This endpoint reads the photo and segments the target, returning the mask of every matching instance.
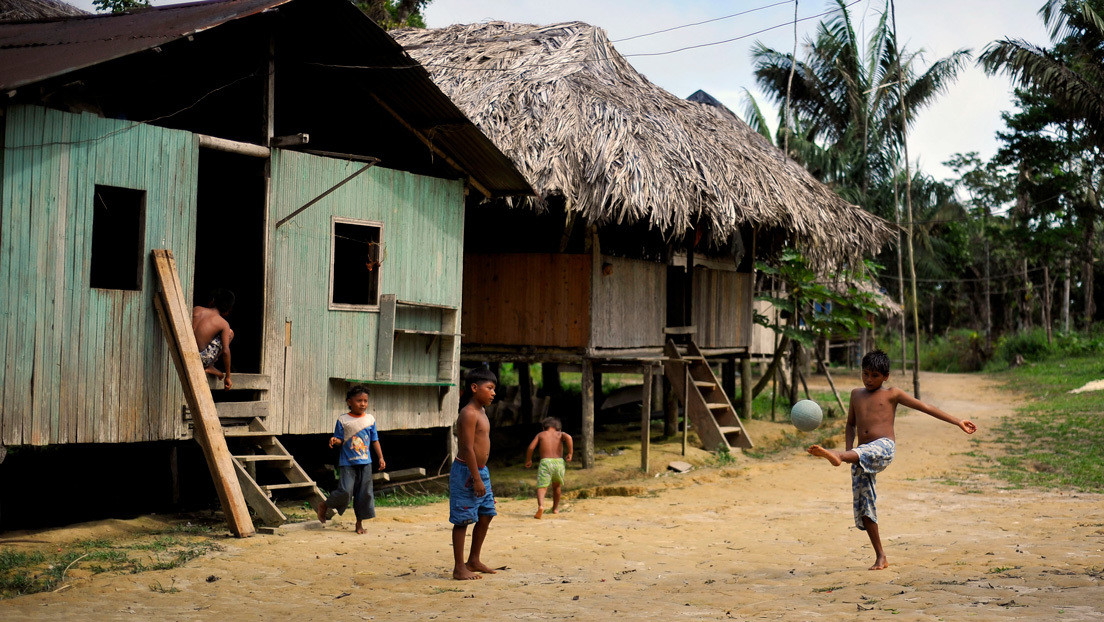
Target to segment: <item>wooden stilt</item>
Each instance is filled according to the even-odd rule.
[[[652,386],[653,368],[651,364],[643,366],[642,400],[641,415],[641,469],[645,472],[649,472],[650,448],[650,433],[652,402]]]
[[[594,462],[595,407],[594,402],[594,382],[593,363],[591,359],[584,359],[582,365],[581,392],[583,446],[582,457],[583,469],[593,468]]]
[[[741,400],[742,404],[741,411],[741,416],[744,420],[748,420],[752,417],[753,403],[751,361],[750,356],[746,355],[740,359],[740,370]]]

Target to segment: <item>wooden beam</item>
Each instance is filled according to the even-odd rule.
[[[372,93],[373,99],[398,122],[409,131],[413,134],[435,154],[443,159],[451,166],[459,171],[467,173],[464,167],[435,145],[417,129],[410,124],[374,93]],[[468,181],[471,185],[481,192],[487,199],[493,197],[489,190],[469,175]]]
[[[256,533],[239,483],[234,461],[227,447],[215,406],[202,365],[192,327],[190,310],[187,306],[172,253],[163,249],[156,249],[151,252],[157,281],[157,294],[155,304],[169,348],[175,352],[173,357],[188,406],[193,416],[195,437],[203,451],[230,530],[236,537],[247,537]]]
[[[205,148],[248,156],[262,158],[267,158],[271,156],[271,151],[268,147],[244,142],[231,140],[203,134],[197,134],[199,141],[199,147]]]
[[[741,411],[741,416],[744,420],[748,420],[752,417],[753,401],[751,363],[750,357],[745,356],[740,359],[740,370],[741,400],[742,404]]]
[[[583,468],[588,469],[594,466],[595,415],[594,394],[594,380],[592,362],[588,359],[584,359],[583,364],[581,383],[582,429],[583,438],[582,455]]]
[[[643,375],[641,425],[641,468],[646,474],[649,470],[650,450],[650,435],[652,391],[653,366],[650,364],[643,366]]]

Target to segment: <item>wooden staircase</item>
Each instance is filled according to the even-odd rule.
[[[234,390],[251,390],[255,399],[251,401],[216,402],[216,408],[226,441],[231,450],[236,474],[246,502],[258,519],[268,527],[277,527],[288,521],[274,501],[274,492],[283,497],[305,498],[315,510],[326,497],[278,439],[276,434],[266,428],[263,421],[268,412],[269,403],[265,399],[270,385],[269,376],[260,374],[239,374],[233,374]],[[213,392],[221,382],[210,376],[209,381]]]
[[[706,450],[713,451],[720,449],[751,448],[753,444],[742,424],[736,411],[704,356],[692,339],[686,344],[677,344],[669,338],[665,346],[666,360],[664,364],[665,375],[682,404],[688,420],[692,423]]]

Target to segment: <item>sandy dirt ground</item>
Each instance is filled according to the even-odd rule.
[[[736,465],[638,481],[620,491],[636,494],[572,500],[564,513],[533,520],[534,502],[502,498],[485,547],[484,561],[509,568],[470,583],[450,581],[451,557],[446,505],[382,509],[362,537],[353,533],[351,516],[321,530],[222,541],[224,548],[173,570],[129,575],[103,574],[75,581],[69,590],[0,601],[0,618],[12,620],[100,619],[105,620],[474,620],[580,619],[671,620],[1104,620],[1104,496],[1071,492],[1007,489],[976,468],[979,459],[966,453],[995,451],[993,426],[1015,408],[1017,397],[978,377],[930,374],[922,378],[925,400],[978,423],[977,444],[954,427],[916,412],[898,414],[898,458],[879,478],[879,516],[890,567],[882,571],[867,571],[874,558],[866,536],[853,526],[848,471],[792,449],[761,460],[739,457]],[[152,583],[179,588],[175,594],[150,591]]]

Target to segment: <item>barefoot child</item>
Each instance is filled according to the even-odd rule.
[[[525,468],[532,467],[532,454],[538,446],[540,459],[537,476],[537,498],[538,508],[534,518],[540,519],[544,511],[544,504],[547,488],[551,485],[553,493],[552,514],[558,514],[561,497],[561,486],[563,482],[565,470],[565,461],[562,456],[565,444],[567,455],[566,462],[572,461],[573,441],[569,434],[562,432],[560,419],[548,417],[541,422],[544,431],[537,434],[527,449]]]
[[[495,501],[491,488],[489,472],[486,466],[490,450],[489,421],[484,408],[494,400],[496,377],[489,369],[477,369],[470,372],[465,380],[473,396],[460,411],[457,423],[458,453],[452,465],[449,479],[450,495],[450,521],[453,525],[452,535],[454,558],[453,578],[459,580],[481,579],[480,573],[496,573],[481,561],[480,554],[491,520],[496,514]],[[464,548],[468,524],[474,524],[468,562],[464,563]]]
[[[362,520],[375,518],[373,490],[372,461],[369,445],[376,455],[381,472],[386,467],[373,415],[366,413],[368,402],[368,388],[356,384],[347,391],[347,405],[351,411],[338,417],[334,434],[329,440],[329,447],[341,446],[339,464],[340,475],[338,488],[316,508],[319,521],[325,524],[327,514],[331,509],[342,515],[352,498],[356,521],[355,527],[357,535],[365,533]]]
[[[882,387],[888,377],[890,364],[888,356],[880,350],[874,350],[865,355],[862,361],[862,379],[864,387],[852,390],[846,430],[846,451],[840,452],[814,445],[808,448],[808,453],[825,458],[835,467],[846,461],[851,464],[854,515],[856,527],[867,532],[876,554],[876,560],[871,570],[885,569],[888,565],[880,539],[875,504],[875,475],[885,469],[894,458],[895,448],[894,424],[895,410],[898,404],[920,411],[957,426],[969,435],[976,431],[976,425],[968,420],[960,420],[935,407],[924,403],[895,388]],[[855,447],[856,433],[859,445]]]
[[[199,306],[193,307],[193,329],[205,373],[215,376],[223,380],[225,389],[232,389],[230,344],[234,335],[227,320],[235,304],[235,296],[230,290],[218,289],[211,293],[211,300],[207,307]],[[213,365],[221,358],[225,372],[220,371]]]

